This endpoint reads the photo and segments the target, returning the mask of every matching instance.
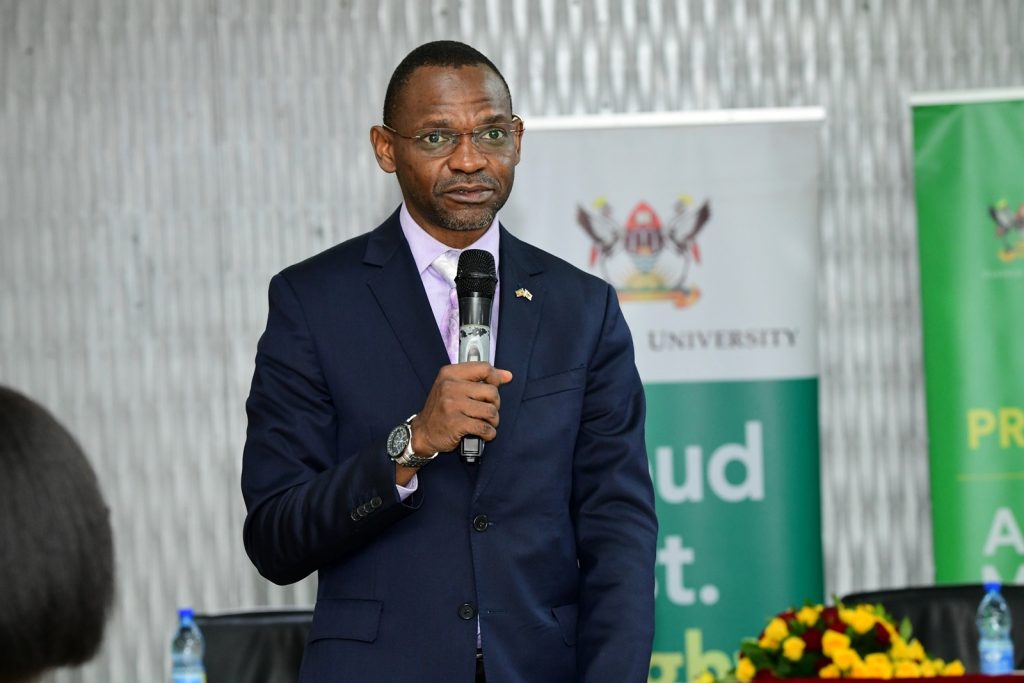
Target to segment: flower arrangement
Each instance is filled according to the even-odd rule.
[[[959,659],[950,662],[928,657],[919,641],[911,638],[911,626],[905,618],[898,629],[881,605],[859,605],[848,608],[840,603],[835,606],[807,605],[798,610],[789,609],[772,618],[758,638],[745,639],[741,644],[739,661],[731,676],[734,680],[744,683],[757,679],[784,678],[872,678],[879,679],[945,676],[963,676],[964,668]],[[711,683],[706,679],[700,683]]]

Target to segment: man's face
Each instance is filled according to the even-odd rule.
[[[472,141],[470,135],[461,136],[449,154],[435,157],[425,153],[415,141],[404,138],[424,129],[444,128],[466,133],[484,124],[513,122],[509,98],[501,79],[487,66],[466,66],[455,68],[429,66],[416,69],[399,94],[397,114],[391,125],[400,135],[377,126],[372,129],[371,136],[378,162],[383,170],[396,173],[409,212],[419,225],[441,242],[458,247],[470,244],[491,224],[497,212],[506,202],[513,185],[515,167],[520,157],[521,135],[513,135],[513,143],[505,150],[482,152]]]

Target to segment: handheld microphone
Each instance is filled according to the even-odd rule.
[[[469,249],[462,252],[460,256],[455,280],[459,304],[460,329],[459,334],[459,362],[489,361],[490,347],[490,324],[491,310],[497,279],[494,258],[489,252],[477,249]],[[464,463],[477,464],[484,448],[484,440],[476,436],[464,436],[460,445],[460,454]]]

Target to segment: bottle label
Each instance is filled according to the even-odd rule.
[[[172,676],[172,683],[206,683],[206,676],[204,671],[199,673],[174,673]]]
[[[982,674],[1005,674],[1013,671],[1014,663],[1012,642],[1008,639],[1004,641],[984,642],[980,648],[980,666]]]

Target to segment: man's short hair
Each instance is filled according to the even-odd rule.
[[[386,91],[383,110],[383,122],[389,126],[393,123],[402,90],[416,69],[427,66],[459,68],[466,66],[485,66],[491,69],[501,80],[509,97],[509,101],[511,106],[511,94],[507,83],[498,68],[483,54],[469,45],[457,41],[444,40],[426,43],[416,48],[401,61],[394,71]]]
[[[15,391],[0,386],[0,683],[27,680],[51,668],[84,663],[98,651],[112,603],[114,588],[114,555],[109,509],[103,500],[95,473],[75,440],[45,409]]]

